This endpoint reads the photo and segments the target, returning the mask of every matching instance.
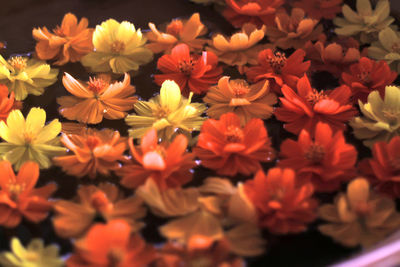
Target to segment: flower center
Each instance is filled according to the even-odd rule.
[[[55,26],[57,27],[53,29],[53,31],[57,36],[64,37],[66,36],[62,28],[63,27],[57,26]]]
[[[101,212],[107,211],[108,209],[112,208],[112,203],[109,202],[109,199],[108,199],[106,194],[102,191],[98,190],[93,194],[91,195],[91,199],[90,201],[91,205],[96,211]]]
[[[90,150],[92,150],[98,146],[101,142],[101,140],[96,136],[88,136],[86,141],[86,145],[88,146]]]
[[[228,126],[225,132],[225,138],[227,142],[232,143],[239,143],[243,141],[244,136],[243,132],[239,127],[233,126],[229,125],[231,126]]]
[[[28,58],[19,56],[16,56],[9,59],[8,62],[16,71],[20,71],[26,68],[27,64],[27,62]]]
[[[109,84],[107,82],[100,78],[94,78],[90,77],[89,80],[88,85],[88,89],[94,93],[97,94],[101,93]]]
[[[24,183],[19,184],[17,183],[9,183],[7,186],[7,187],[10,197],[13,201],[17,201],[20,194],[25,190],[26,186],[26,184]]]
[[[367,215],[371,212],[372,208],[372,207],[369,203],[365,202],[359,202],[354,208],[355,213],[359,216],[361,216],[363,217]]]
[[[107,256],[107,258],[109,262],[108,266],[111,267],[115,267],[119,266],[119,263],[123,260],[124,256],[124,252],[119,248],[112,248],[108,251]]]
[[[191,60],[182,60],[178,63],[178,67],[181,73],[185,74],[186,75],[190,75],[194,68],[194,64],[197,62],[192,58],[189,59]]]
[[[318,144],[312,144],[305,153],[304,156],[307,160],[315,164],[318,163],[320,163],[324,158],[325,153],[324,148],[324,147]]]
[[[24,136],[25,142],[27,144],[33,143],[31,142],[33,141],[35,137],[34,133],[30,132],[24,132]]]
[[[113,53],[118,53],[122,52],[125,48],[125,44],[122,42],[117,40],[113,42],[111,46],[111,49]]]
[[[234,80],[230,82],[230,88],[232,93],[238,98],[243,97],[243,96],[248,94],[250,90],[248,84],[245,80],[239,79],[238,80]]]
[[[400,116],[399,111],[390,109],[384,109],[386,110],[382,110],[382,112],[386,119],[388,120],[389,124],[393,124],[392,125],[397,123]]]
[[[366,85],[370,83],[371,82],[370,75],[370,71],[362,71],[356,75],[359,80],[364,84]]]
[[[38,253],[31,251],[27,251],[24,257],[27,261],[28,259],[28,262],[35,262],[39,260],[40,259],[40,255]]]
[[[178,37],[183,27],[182,21],[180,20],[174,20],[167,26],[166,31],[167,33],[172,35],[176,37]]]
[[[159,119],[167,117],[169,113],[169,110],[166,108],[160,107],[154,110],[153,111],[153,116],[157,117]]]
[[[325,94],[323,90],[321,91],[320,92],[314,89],[313,88],[312,92],[307,95],[306,100],[312,105],[314,105],[321,100],[324,99],[328,98],[326,94]]]
[[[272,68],[274,69],[275,73],[280,73],[282,69],[286,64],[287,59],[284,53],[278,52],[276,52],[273,56],[269,56],[267,57],[267,61],[271,67]]]

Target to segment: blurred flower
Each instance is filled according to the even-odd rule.
[[[51,69],[50,65],[46,64],[46,62],[35,59],[30,59],[27,57],[17,56],[11,57],[7,62],[0,54],[0,83],[5,84],[8,88],[10,92],[14,92],[16,100],[24,100],[28,94],[39,95],[43,94],[44,88],[49,86],[56,82],[58,73],[58,69]]]
[[[100,130],[90,129],[84,134],[62,134],[61,141],[72,153],[70,154],[53,158],[54,163],[62,168],[67,174],[79,177],[87,175],[92,179],[96,179],[96,174],[109,175],[111,170],[117,170],[122,166],[118,161],[124,159],[123,154],[126,149],[126,138],[121,138],[119,132],[111,129],[104,129]]]
[[[157,68],[163,73],[154,75],[155,84],[162,85],[165,80],[172,80],[176,82],[182,91],[182,95],[187,97],[191,91],[195,94],[202,94],[207,92],[211,85],[216,83],[221,76],[222,72],[222,67],[218,67],[218,59],[213,52],[203,52],[201,56],[191,54],[189,48],[186,44],[179,44],[172,49],[171,54],[164,55],[157,60]]]
[[[49,32],[46,27],[40,28],[34,28],[32,32],[33,38],[37,41],[36,48],[36,54],[40,60],[50,60],[57,59],[54,63],[56,65],[63,65],[69,62],[77,62],[85,55],[92,51],[93,51],[92,37],[94,29],[88,27],[88,21],[86,18],[82,18],[79,23],[76,16],[71,13],[67,13],[64,17],[61,26],[57,26],[53,31],[53,33]]]
[[[172,48],[178,44],[182,43],[187,44],[190,50],[193,51],[200,52],[207,41],[206,39],[198,38],[198,37],[207,34],[207,29],[204,24],[200,21],[200,17],[199,13],[194,13],[188,20],[174,19],[165,27],[165,32],[160,32],[152,22],[148,24],[151,31],[147,32],[145,35],[149,42],[146,47],[151,50],[155,53],[160,53],[169,54]]]
[[[29,221],[34,223],[38,223],[46,218],[52,206],[48,199],[53,192],[58,188],[54,183],[38,188],[34,188],[39,177],[39,166],[34,162],[27,162],[23,164],[17,176],[16,177],[9,161],[1,161],[0,164],[0,212],[0,225],[9,228],[13,228],[19,225],[23,217]]]
[[[274,154],[268,134],[261,119],[252,119],[243,127],[241,127],[239,117],[233,113],[222,114],[219,120],[209,119],[204,122],[198,139],[197,146],[192,150],[201,161],[201,163],[204,167],[216,170],[217,173],[222,175],[233,176],[239,173],[246,175],[253,174],[261,168],[260,162],[265,162],[272,161]]]
[[[62,122],[62,126],[61,133],[68,134],[73,134],[80,135],[85,134],[88,130],[88,129],[87,125],[82,123],[68,122]]]
[[[283,97],[280,98],[281,102],[281,107],[277,107],[274,114],[278,120],[285,122],[284,128],[288,131],[295,134],[299,134],[302,129],[306,130],[310,133],[314,133],[316,124],[322,122],[329,124],[333,131],[346,129],[346,124],[357,112],[355,108],[350,104],[351,91],[347,86],[343,85],[333,90],[322,91],[318,91],[312,88],[310,82],[305,74],[297,83],[297,92],[285,85],[282,88]]]
[[[374,59],[379,60],[384,60],[390,65],[391,69],[400,74],[400,32],[395,31],[390,28],[387,28],[381,31],[380,30],[378,37],[378,41],[373,42],[368,49],[368,56]]]
[[[21,112],[22,111],[16,110],[11,111],[6,122],[0,120],[0,137],[5,141],[0,143],[0,155],[12,163],[17,171],[25,161],[36,161],[42,169],[48,168],[52,165],[51,158],[60,155],[65,154],[66,150],[65,148],[59,145],[59,139],[58,135],[61,130],[61,124],[56,118],[46,125],[46,112],[40,108],[32,108],[29,112],[26,119],[26,121]]]
[[[346,194],[340,193],[336,199],[334,204],[326,204],[320,207],[319,212],[319,216],[329,222],[319,226],[320,232],[331,237],[336,241],[345,246],[353,247],[360,244],[364,247],[368,247],[379,241],[384,239],[387,235],[396,230],[400,225],[400,215],[396,210],[395,203],[390,199],[371,193],[367,180],[363,178],[358,178],[349,183]]]
[[[64,266],[64,262],[59,255],[59,247],[56,245],[50,245],[45,247],[42,239],[35,238],[30,241],[26,248],[22,245],[19,239],[13,236],[10,247],[12,252],[7,251],[0,254],[0,262],[1,266],[6,267],[60,267]]]
[[[89,82],[85,85],[81,82],[77,80],[67,73],[65,73],[63,80],[64,88],[74,96],[64,96],[57,98],[57,101],[60,105],[59,111],[61,115],[70,120],[76,120],[80,122],[95,124],[100,123],[104,118],[113,120],[123,118],[127,115],[127,111],[133,109],[134,104],[137,102],[137,97],[133,96],[135,92],[135,87],[130,84],[130,76],[126,73],[122,82],[118,82],[110,83],[110,76],[100,76],[96,78],[90,78]]]
[[[173,81],[167,80],[161,85],[160,94],[152,98],[148,101],[138,101],[134,106],[136,114],[128,115],[125,119],[126,123],[133,128],[129,130],[130,136],[136,139],[141,137],[151,128],[157,129],[158,135],[162,140],[168,141],[177,133],[181,132],[189,135],[193,131],[199,130],[204,120],[201,115],[206,109],[205,105],[201,103],[191,103],[192,92],[189,96],[189,98],[182,97],[180,87]]]
[[[7,86],[0,84],[0,120],[4,121],[5,120],[6,120],[10,112],[15,109],[21,109],[22,107],[22,102],[20,101],[16,101],[14,96],[15,96],[14,92],[9,93]]]
[[[323,18],[328,19],[333,19],[335,18],[337,14],[341,12],[342,8],[341,4],[342,4],[343,0],[297,0],[299,1],[293,3],[293,6],[299,8],[303,9],[308,16],[313,19],[319,20]]]
[[[144,47],[146,40],[142,35],[140,29],[136,30],[134,25],[126,20],[120,23],[111,18],[106,21],[101,23],[101,25],[97,25],[93,35],[93,43],[95,51],[88,54],[81,59],[82,64],[86,67],[88,67],[94,72],[107,72],[111,71],[114,73],[122,74],[126,72],[138,70],[140,65],[146,64],[152,60],[153,56],[152,51]]]
[[[273,106],[277,101],[276,95],[270,92],[269,82],[267,80],[258,82],[257,84],[249,85],[245,80],[241,79],[229,80],[230,76],[224,76],[219,80],[218,85],[211,88],[203,99],[204,102],[211,106],[207,109],[207,115],[215,119],[219,119],[222,114],[232,112],[239,116],[242,125],[246,124],[250,119],[255,118],[266,119],[272,116]]]

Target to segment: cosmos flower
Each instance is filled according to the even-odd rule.
[[[42,169],[48,168],[52,165],[51,158],[60,155],[65,154],[66,149],[60,146],[59,145],[59,139],[58,135],[61,130],[61,124],[56,118],[46,125],[46,112],[40,108],[32,108],[29,112],[26,119],[26,121],[21,112],[22,111],[16,110],[11,111],[6,121],[0,121],[0,136],[4,141],[0,143],[0,155],[12,163],[17,171],[25,161],[36,161]]]
[[[67,13],[64,17],[61,26],[57,26],[51,33],[46,27],[40,28],[34,28],[32,32],[33,38],[37,41],[36,48],[36,54],[39,59],[46,60],[57,60],[53,63],[56,65],[63,65],[69,62],[77,62],[85,55],[92,51],[93,51],[92,37],[94,29],[88,27],[88,21],[86,18],[82,18],[79,23],[75,15],[71,13]]]
[[[351,91],[347,86],[343,85],[333,90],[323,91],[318,91],[312,88],[306,74],[297,82],[297,92],[285,85],[282,88],[283,97],[280,98],[281,102],[281,106],[275,110],[275,115],[278,120],[285,122],[284,128],[291,133],[298,134],[303,128],[313,134],[317,122],[323,122],[329,124],[333,131],[346,129],[346,124],[357,112],[355,108],[350,104]]]
[[[219,119],[222,114],[232,112],[239,116],[242,125],[246,124],[250,119],[255,118],[267,119],[272,116],[273,106],[277,101],[276,95],[270,92],[269,81],[261,81],[255,84],[249,85],[245,80],[241,79],[230,80],[230,77],[224,76],[218,81],[218,85],[211,88],[202,100],[210,106],[207,111],[208,116],[215,119]]]
[[[96,178],[96,174],[109,175],[111,170],[117,170],[122,166],[118,161],[124,159],[123,154],[126,149],[126,142],[125,138],[121,138],[119,132],[109,129],[104,129],[100,130],[90,129],[84,134],[62,134],[61,141],[72,153],[66,155],[53,158],[54,163],[62,168],[67,174],[79,177],[87,175],[92,179]]]
[[[129,110],[133,109],[133,105],[137,102],[137,97],[133,96],[135,92],[135,87],[130,84],[130,76],[126,73],[122,82],[118,82],[110,83],[110,76],[100,76],[96,78],[90,78],[89,82],[87,82],[87,85],[77,80],[67,73],[66,72],[62,80],[66,90],[74,96],[64,96],[57,98],[57,102],[60,104],[59,110],[60,114],[70,120],[76,120],[80,122],[95,124],[102,122],[103,118],[115,120],[124,118]]]
[[[221,115],[220,120],[209,119],[204,122],[198,139],[197,146],[192,150],[201,161],[201,163],[204,167],[216,170],[217,173],[222,175],[233,176],[239,173],[246,175],[253,174],[261,168],[260,162],[265,162],[272,161],[274,154],[268,134],[261,119],[252,119],[243,127],[241,127],[239,117],[234,113],[228,113]]]
[[[379,60],[384,60],[390,65],[391,69],[400,74],[400,32],[395,31],[390,28],[387,28],[379,32],[378,36],[378,40],[372,43],[368,50],[368,56],[374,59]]]
[[[28,57],[18,56],[14,56],[6,61],[0,54],[0,83],[6,85],[10,92],[15,92],[15,100],[24,100],[28,94],[39,95],[43,94],[44,88],[49,86],[56,82],[58,73],[58,69],[52,69],[46,62],[35,59],[29,59]]]
[[[163,73],[154,75],[154,80],[156,84],[160,85],[167,80],[172,80],[176,82],[182,91],[182,95],[187,97],[191,91],[195,94],[202,94],[208,91],[211,85],[216,83],[221,76],[222,72],[222,67],[218,67],[218,57],[212,52],[203,52],[201,56],[196,54],[191,54],[188,45],[184,44],[179,44],[172,49],[171,54],[163,55],[157,62],[157,68]]]
[[[201,22],[199,13],[194,13],[188,20],[174,19],[166,26],[164,32],[160,32],[153,23],[148,23],[150,30],[145,35],[149,42],[146,47],[155,53],[160,53],[169,54],[172,48],[178,44],[182,43],[187,44],[190,50],[193,51],[200,52],[208,40],[200,38],[198,37],[207,34],[207,29],[203,23]]]
[[[303,9],[308,16],[313,19],[319,20],[323,18],[328,19],[333,19],[335,18],[337,14],[341,12],[342,8],[341,4],[342,4],[343,0],[297,0],[299,1],[293,3],[293,6],[299,8]]]
[[[6,120],[10,112],[15,109],[21,109],[22,107],[22,102],[18,101],[15,100],[15,93],[13,92],[9,93],[7,86],[0,84],[0,120],[4,121],[5,120]]]
[[[142,35],[140,29],[136,30],[134,25],[126,20],[120,23],[111,18],[97,26],[93,34],[93,43],[95,51],[88,54],[81,59],[82,64],[86,67],[88,67],[94,72],[111,72],[121,74],[131,71],[137,71],[140,65],[146,64],[152,60],[153,56],[152,51],[144,47],[146,40]]]

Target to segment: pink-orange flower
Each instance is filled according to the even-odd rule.
[[[292,4],[294,7],[301,8],[305,11],[307,15],[311,18],[319,20],[322,18],[329,19],[334,19],[338,13],[341,13],[342,9],[341,3],[342,5],[343,0],[300,0]]]
[[[0,84],[0,120],[5,121],[7,118],[9,113],[14,109],[21,109],[22,107],[22,102],[18,101],[15,100],[15,97],[14,92],[9,93],[7,86]]]

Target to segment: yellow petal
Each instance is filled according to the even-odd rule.
[[[167,80],[163,82],[163,83],[160,90],[160,103],[163,108],[167,108],[167,110],[171,112],[176,110],[179,106],[181,99],[181,92],[179,87],[175,82],[170,80]]]

